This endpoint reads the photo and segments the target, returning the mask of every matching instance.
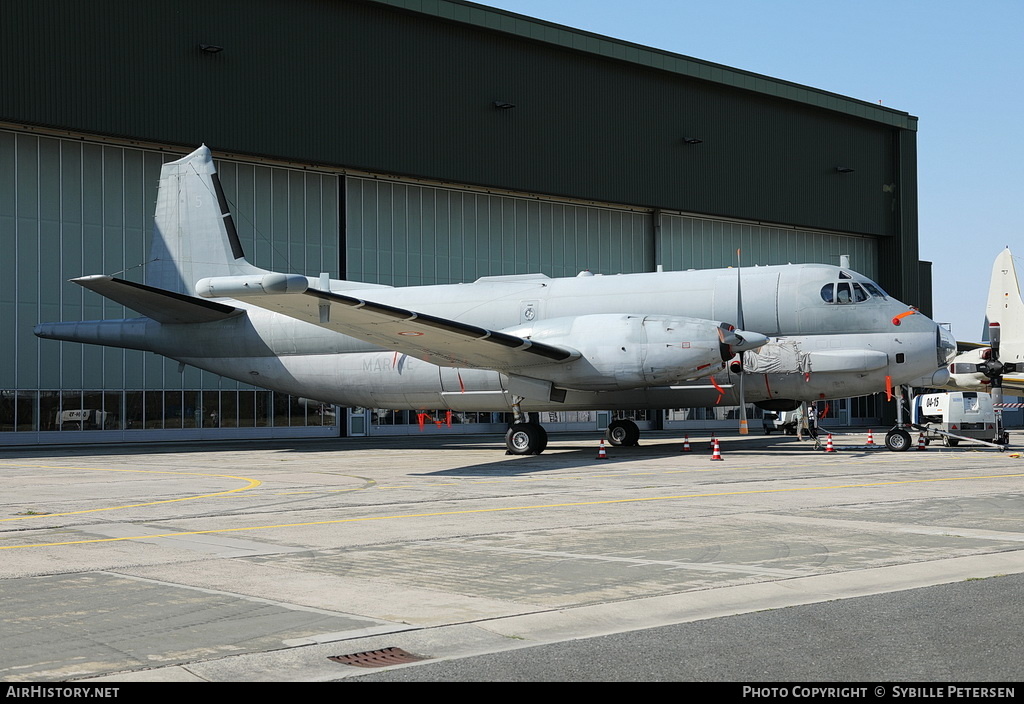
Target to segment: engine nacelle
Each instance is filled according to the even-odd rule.
[[[670,385],[708,375],[720,370],[733,353],[723,339],[731,330],[731,326],[696,318],[618,314],[601,314],[545,320],[503,331],[525,338],[570,348],[578,352],[581,357],[571,362],[523,369],[524,375],[552,381],[558,387],[594,391]]]

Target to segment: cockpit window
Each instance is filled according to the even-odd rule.
[[[886,299],[887,297],[885,293],[878,287],[874,284],[869,282],[864,282],[863,285],[871,295],[879,298]]]
[[[845,271],[841,270],[840,269],[839,278],[842,279],[851,279],[852,277],[850,274]]]
[[[850,283],[846,282],[841,282],[836,285],[836,302],[840,304],[848,304],[852,302],[852,299],[850,287]]]
[[[841,281],[837,283],[826,283],[819,292],[824,303],[842,305],[863,303],[875,298],[885,299],[886,295],[875,285],[869,282]]]

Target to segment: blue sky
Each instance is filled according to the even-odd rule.
[[[1021,89],[1021,72],[1024,67],[1024,1],[990,0],[977,4],[944,0],[723,0],[696,2],[681,0],[482,0],[482,4],[573,27],[885,105],[918,116],[918,186],[921,259],[933,262],[935,320],[950,323],[958,340],[981,340],[989,278],[995,256],[1006,246],[1023,257],[1024,195],[1024,138],[1020,133],[1024,95]]]

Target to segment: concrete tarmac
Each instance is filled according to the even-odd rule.
[[[0,595],[3,599],[0,679],[7,682],[72,681],[331,681],[381,672],[349,664],[368,652],[395,648],[423,659],[408,665],[389,649],[382,658],[395,671],[535,646],[710,620],[724,627],[736,615],[1024,573],[1024,460],[1013,453],[967,446],[895,453],[866,447],[864,435],[836,435],[832,454],[787,436],[720,436],[722,461],[713,461],[708,435],[690,436],[691,453],[677,434],[647,433],[638,448],[608,448],[608,460],[597,460],[598,435],[553,435],[547,452],[537,457],[508,457],[500,438],[446,436],[428,431],[414,437],[105,447],[11,448],[0,450]],[[995,641],[1020,631],[1020,620],[1004,616]],[[566,667],[565,680],[588,677]],[[732,679],[718,670],[707,679]]]

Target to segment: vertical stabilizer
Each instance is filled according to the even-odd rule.
[[[246,261],[209,149],[204,145],[184,158],[163,165],[160,176],[150,259],[146,269],[145,282],[150,286],[194,296],[195,282],[206,277],[257,274],[265,272]]]
[[[1006,248],[998,255],[993,266],[986,312],[989,323],[999,323],[1001,331],[1000,352],[1000,360],[1004,362],[1024,362],[1024,301],[1022,301],[1019,283],[1010,249]]]

